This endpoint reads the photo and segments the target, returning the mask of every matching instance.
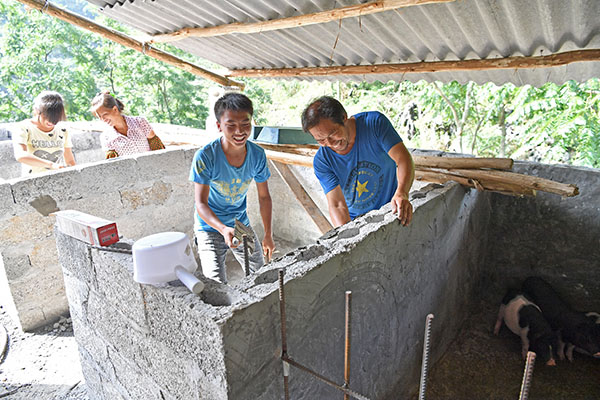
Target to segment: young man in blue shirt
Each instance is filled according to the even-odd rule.
[[[329,212],[334,226],[340,226],[365,213],[391,202],[393,212],[398,214],[398,218],[404,226],[411,223],[413,209],[408,197],[414,178],[414,165],[410,154],[388,119],[380,112],[363,112],[348,118],[346,111],[340,102],[330,96],[324,96],[310,103],[302,114],[302,126],[305,132],[310,133],[321,146],[315,156],[313,163],[315,173],[327,197]]]
[[[227,283],[225,268],[225,256],[230,247],[239,263],[243,264],[243,246],[233,245],[235,218],[250,228],[246,207],[246,195],[252,180],[256,181],[260,212],[265,234],[261,247],[254,233],[254,251],[249,258],[251,271],[257,271],[264,263],[263,255],[269,259],[275,247],[272,236],[272,204],[267,181],[270,176],[264,149],[249,141],[253,108],[251,100],[243,94],[229,92],[217,100],[214,109],[218,128],[222,136],[196,152],[191,168],[190,180],[194,182],[195,190],[195,231],[203,274],[207,277],[222,283]]]

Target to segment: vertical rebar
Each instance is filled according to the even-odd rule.
[[[281,328],[282,352],[283,374],[284,390],[285,400],[289,400],[289,387],[288,383],[289,371],[289,363],[283,359],[287,357],[287,348],[286,325],[285,300],[284,291],[284,270],[280,268],[278,272],[279,280],[279,302],[280,306]]]
[[[520,393],[519,400],[527,400],[533,372],[536,355],[534,352],[529,351],[527,354],[527,358]]]
[[[244,252],[245,276],[249,276],[250,272],[249,257],[248,238],[245,234],[242,236],[243,242]]]
[[[428,369],[429,356],[430,346],[430,342],[431,322],[434,317],[434,314],[428,314],[426,318],[423,349],[422,364],[420,385],[419,396],[419,400],[424,400],[425,398],[426,385]]]
[[[350,357],[351,335],[351,301],[352,291],[346,291],[345,294],[345,351],[344,368],[345,366],[344,375],[344,387],[348,388],[350,383]],[[348,393],[344,393],[344,400],[349,400],[350,396]]]

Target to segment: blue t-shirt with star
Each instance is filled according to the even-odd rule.
[[[261,147],[251,142],[246,143],[247,154],[243,164],[239,167],[235,167],[229,164],[221,145],[221,138],[215,140],[196,152],[192,163],[189,180],[194,182],[210,186],[208,205],[225,226],[233,227],[236,218],[246,225],[250,225],[246,210],[246,195],[252,180],[261,183],[267,181],[270,175],[265,152]],[[194,230],[216,232],[216,230],[202,220],[195,210]]]
[[[315,156],[313,163],[315,174],[326,194],[339,185],[344,195],[351,219],[363,214],[371,210],[379,208],[390,201],[397,188],[396,164],[392,158],[388,155],[388,151],[402,140],[386,116],[378,112],[364,112],[354,115],[356,122],[356,138],[352,148],[348,154],[341,155],[326,147],[320,147]]]

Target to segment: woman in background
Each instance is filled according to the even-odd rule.
[[[33,112],[33,118],[20,122],[18,131],[13,140],[13,146],[15,159],[22,164],[22,176],[25,176],[49,170],[54,170],[76,165],[72,149],[72,143],[67,127],[60,123],[67,120],[62,97],[58,92],[50,91],[43,91],[34,99]]]
[[[91,110],[94,115],[113,128],[104,131],[101,136],[102,147],[106,152],[106,159],[155,150],[165,149],[164,145],[145,118],[140,116],[135,117],[123,115],[124,106],[122,102],[114,97],[108,92],[97,94],[92,101],[92,105]]]

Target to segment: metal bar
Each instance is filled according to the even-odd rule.
[[[430,342],[431,322],[435,316],[432,314],[428,314],[426,318],[423,349],[422,364],[419,395],[419,400],[424,400],[425,398],[426,385],[428,369],[429,358]]]
[[[289,373],[289,364],[286,360],[287,356],[287,348],[286,325],[285,300],[284,289],[284,270],[280,268],[278,272],[279,282],[279,302],[280,306],[281,328],[282,352],[281,356],[283,364],[283,376],[284,388],[285,400],[289,400],[289,385],[288,381]]]
[[[248,238],[246,234],[245,233],[242,237],[243,241],[244,253],[245,275],[245,276],[249,276],[250,274],[249,257]]]
[[[534,352],[529,351],[527,354],[527,358],[520,393],[519,400],[527,400],[533,372],[536,355]]]
[[[321,381],[357,399],[362,400],[368,400],[370,399],[354,391],[337,384],[334,382],[317,373],[297,362],[287,356],[282,356],[282,359],[287,362],[291,365],[297,368],[314,376]]]
[[[346,291],[345,294],[345,347],[344,370],[344,387],[348,389],[350,382],[350,358],[351,336],[351,303],[352,291]],[[344,400],[349,400],[350,398],[346,392],[344,395]]]

